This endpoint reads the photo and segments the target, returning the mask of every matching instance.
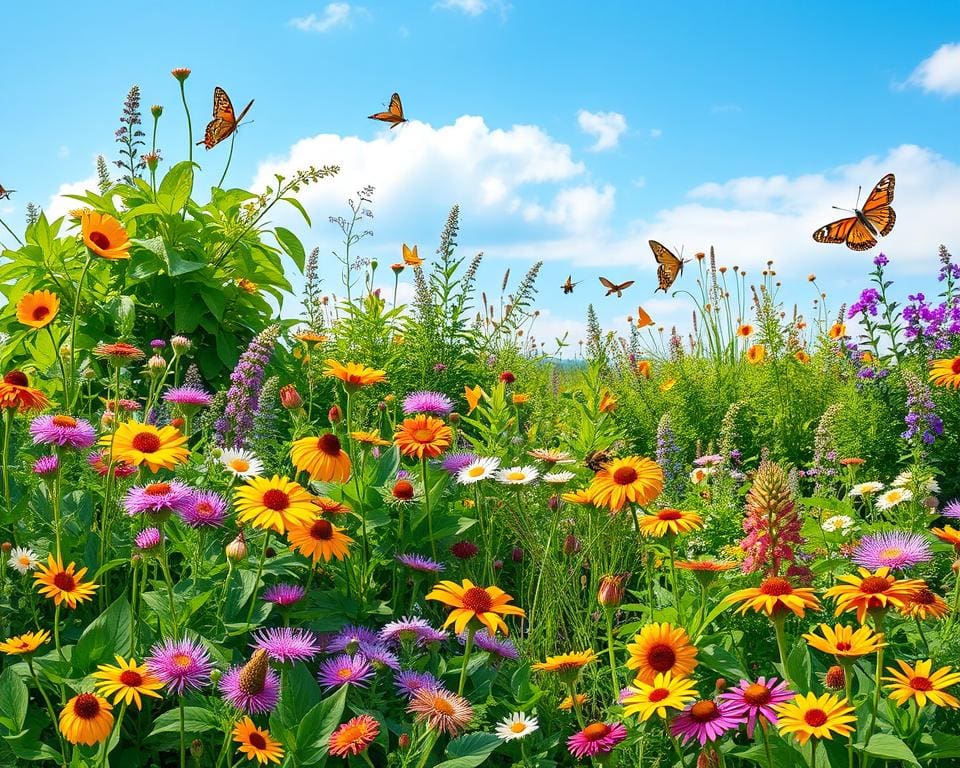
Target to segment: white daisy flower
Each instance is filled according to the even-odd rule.
[[[576,477],[575,472],[565,471],[560,471],[544,474],[542,479],[546,482],[552,484],[563,484],[568,482]]]
[[[714,472],[714,467],[696,467],[691,472],[689,476],[690,480],[693,484],[700,484],[706,481]]]
[[[822,526],[823,530],[827,532],[839,532],[846,533],[854,524],[854,519],[847,515],[834,515],[823,521]]]
[[[538,719],[532,716],[528,716],[522,712],[517,712],[505,718],[496,726],[495,731],[496,735],[503,741],[512,741],[522,738],[539,729]]]
[[[34,551],[27,547],[16,547],[11,550],[8,562],[8,566],[14,569],[24,575],[37,567],[39,561],[38,557]]]
[[[882,483],[875,481],[869,481],[854,485],[850,490],[848,495],[855,497],[868,496],[880,492],[884,487]]]
[[[461,484],[472,484],[484,479],[488,478],[493,475],[500,465],[500,459],[493,457],[480,457],[459,471],[457,475],[457,481]]]
[[[524,485],[531,483],[539,477],[539,473],[537,469],[528,465],[523,466],[516,466],[499,470],[497,474],[497,479],[502,483]]]
[[[878,509],[883,510],[891,509],[904,501],[910,501],[913,497],[913,493],[909,489],[903,488],[893,488],[879,495],[877,499],[876,505]]]
[[[248,451],[241,449],[225,449],[220,456],[219,460],[224,467],[235,476],[239,478],[245,479],[261,475],[263,471],[263,464],[255,455]]]
[[[907,470],[900,473],[891,484],[894,487],[905,487],[913,484],[914,482],[911,471]],[[921,485],[920,490],[935,494],[940,492],[940,488],[939,484],[935,478],[931,477],[924,480]]]

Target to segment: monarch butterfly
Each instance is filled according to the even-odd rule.
[[[887,235],[893,228],[896,221],[895,212],[890,206],[894,198],[895,175],[891,173],[884,176],[876,185],[865,202],[862,209],[853,208],[854,216],[838,220],[822,227],[813,233],[813,239],[820,243],[845,243],[850,250],[861,251],[867,250],[877,245],[877,237]]]
[[[393,93],[390,102],[387,112],[378,112],[369,116],[367,118],[389,123],[391,129],[406,121],[404,115],[402,103],[398,93]]]
[[[402,254],[405,264],[409,266],[421,266],[425,261],[419,257],[417,252],[418,246],[415,244],[411,250],[406,244],[403,244],[402,249]]]
[[[654,240],[648,241],[658,265],[657,273],[658,281],[658,287],[655,292],[662,290],[665,294],[680,274],[682,274],[683,266],[686,261],[678,257],[662,244]]]
[[[599,277],[601,284],[608,289],[605,295],[609,296],[616,292],[618,298],[622,297],[622,292],[636,282],[633,280],[627,281],[620,284],[616,284],[604,277]]]
[[[642,328],[654,325],[654,322],[647,312],[641,307],[638,307],[638,318],[637,327]]]
[[[206,126],[204,138],[196,144],[203,144],[208,151],[228,137],[237,129],[238,124],[242,121],[254,102],[253,98],[237,117],[234,110],[231,100],[223,88],[219,86],[214,88],[213,101],[213,120]]]
[[[561,286],[562,290],[564,294],[572,294],[576,285],[579,285],[581,281],[575,282],[577,283],[572,282],[572,276],[569,274],[567,280]]]
[[[16,191],[12,189],[7,189],[0,185],[0,199],[10,199],[10,194]]]

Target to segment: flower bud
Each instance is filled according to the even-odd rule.
[[[203,742],[199,739],[194,738],[190,745],[190,752],[192,756],[195,760],[199,760],[203,755],[204,750],[203,747]]]
[[[448,417],[449,424],[457,424],[461,421],[461,416],[455,412],[451,412]]]
[[[170,421],[170,425],[177,429],[182,429],[185,425],[185,419],[182,417],[175,417]]]
[[[160,158],[158,153],[154,152],[150,152],[143,155],[142,159],[150,171],[155,171],[158,166]]]
[[[84,368],[81,373],[81,377],[86,380],[92,380],[96,378],[97,374],[93,369],[89,368]]]
[[[834,690],[844,690],[846,682],[846,674],[843,667],[839,665],[833,665],[826,672],[824,678],[824,685],[828,688]]]
[[[516,379],[515,375],[509,371],[505,371],[500,374],[499,379],[502,383],[510,384],[515,383]]]
[[[180,355],[186,353],[191,349],[192,343],[190,339],[181,335],[175,335],[170,340],[171,347],[175,355]]]
[[[623,602],[625,584],[630,575],[628,572],[614,575],[606,575],[601,578],[597,599],[600,604],[605,607],[617,607]]]
[[[103,412],[100,419],[100,423],[102,427],[110,427],[114,423],[115,417],[112,411],[107,410]]]
[[[282,387],[279,392],[280,402],[285,409],[292,410],[300,408],[303,404],[303,400],[296,388],[294,384],[289,384]]]
[[[211,682],[215,687],[219,682],[222,675],[222,671],[218,669],[215,669],[211,672],[210,677]]]
[[[9,553],[12,548],[12,543],[8,541],[4,541],[0,546],[0,550],[5,554]]]
[[[568,556],[579,552],[581,548],[581,543],[571,532],[565,539],[563,545],[563,553]]]
[[[335,424],[342,420],[343,416],[342,409],[336,404],[329,409],[328,414],[328,419],[331,424]]]
[[[715,688],[717,692],[723,692],[727,687],[727,681],[724,677],[719,677],[715,683]]]
[[[174,68],[171,73],[174,78],[178,80],[182,84],[190,76],[191,72],[190,68]]]
[[[512,550],[511,557],[514,563],[518,563],[522,562],[523,558],[523,549],[518,546],[514,546]]]
[[[162,115],[163,111],[162,105],[155,104],[151,106],[150,110],[151,114],[154,118],[158,118]]]
[[[242,530],[227,546],[225,550],[226,556],[231,560],[236,562],[241,561],[246,559],[248,555],[248,550]]]
[[[504,564],[502,559],[498,559],[493,561],[493,569],[498,571],[502,569]]]
[[[408,749],[411,740],[409,734],[405,733],[401,733],[398,739],[398,745],[400,749]]]
[[[71,358],[71,351],[72,347],[69,343],[65,343],[60,346],[59,351],[60,356],[65,362]]]
[[[151,376],[158,376],[163,374],[166,370],[167,364],[165,359],[159,355],[155,355],[150,357],[146,365],[146,373]]]

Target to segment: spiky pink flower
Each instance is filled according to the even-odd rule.
[[[609,724],[601,722],[594,722],[568,738],[567,746],[571,754],[580,759],[609,753],[621,742],[626,738],[627,732],[625,726],[620,723]]]
[[[56,445],[63,448],[77,449],[88,448],[93,445],[96,440],[96,434],[92,425],[85,420],[65,415],[44,415],[34,419],[31,424],[30,431],[34,444],[41,444]]]

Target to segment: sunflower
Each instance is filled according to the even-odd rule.
[[[284,755],[284,750],[280,743],[271,738],[269,730],[261,730],[256,727],[250,717],[243,717],[236,725],[232,732],[233,740],[239,744],[238,751],[244,755],[248,761],[257,760],[261,765],[270,762],[279,764]]]
[[[881,648],[885,646],[883,633],[875,633],[868,627],[861,627],[855,630],[848,626],[838,624],[832,627],[822,622],[819,626],[820,635],[812,633],[807,633],[802,636],[811,647],[826,653],[834,655],[838,660],[857,658],[877,652]]]
[[[10,638],[0,643],[0,651],[10,655],[23,655],[33,653],[43,644],[49,641],[50,636],[50,632],[46,630],[41,630],[37,632],[29,632],[16,636]]]
[[[418,414],[413,417],[405,419],[397,428],[394,439],[401,453],[405,456],[415,456],[419,459],[434,458],[438,456],[451,446],[452,438],[452,430],[443,421],[425,414]]]
[[[960,356],[951,358],[935,359],[930,362],[930,370],[929,379],[935,386],[951,388],[955,389],[960,388]]]
[[[344,483],[350,478],[351,464],[349,455],[342,449],[340,440],[332,432],[323,435],[303,438],[293,442],[290,451],[291,461],[297,470],[307,472],[312,480]]]
[[[386,371],[374,369],[351,361],[345,365],[340,363],[333,359],[326,359],[323,376],[339,378],[348,388],[357,388],[383,382],[386,380]]]
[[[889,574],[889,567],[881,567],[872,573],[860,566],[858,575],[840,575],[837,579],[843,583],[827,589],[824,595],[835,599],[837,604],[835,616],[845,611],[855,610],[858,622],[863,623],[868,611],[885,609],[891,607],[902,610],[918,590],[926,586],[922,580],[908,579],[897,579]]]
[[[58,606],[65,602],[70,609],[75,609],[78,603],[91,599],[94,592],[100,586],[92,582],[83,582],[82,578],[87,572],[86,566],[75,572],[75,563],[71,561],[65,570],[59,557],[55,560],[53,555],[48,555],[48,565],[39,565],[34,577],[38,589],[41,595],[53,599]]]
[[[84,243],[89,250],[98,255],[109,260],[126,259],[130,258],[129,250],[131,244],[127,233],[118,220],[109,215],[87,210],[81,215],[81,227]]]
[[[43,393],[29,386],[29,380],[24,372],[17,370],[10,370],[0,381],[0,410],[13,409],[23,412],[34,410],[41,410],[47,407],[49,401]]]
[[[332,557],[342,561],[348,554],[349,546],[353,543],[353,539],[346,535],[343,528],[337,527],[321,516],[311,522],[297,522],[289,526],[287,537],[292,547],[307,557],[311,557],[315,564],[322,558],[325,562],[329,562]]]
[[[657,673],[650,684],[638,679],[628,688],[629,694],[622,699],[625,715],[639,714],[641,721],[646,721],[654,714],[666,720],[668,710],[682,710],[699,695],[693,681],[684,676],[674,677],[671,672]]]
[[[781,577],[766,577],[758,587],[739,590],[727,596],[723,602],[728,604],[741,603],[737,612],[743,614],[749,609],[765,613],[769,618],[776,614],[791,611],[799,617],[803,617],[806,609],[819,610],[820,606],[812,588],[793,587],[790,582]]]
[[[636,678],[645,683],[652,684],[659,673],[672,673],[676,678],[689,676],[698,664],[696,646],[691,644],[686,630],[682,627],[674,627],[671,623],[653,624],[646,625],[634,638],[634,642],[625,647],[631,657],[627,660],[627,669],[636,670]]]
[[[774,706],[778,716],[778,728],[781,734],[793,733],[800,744],[805,744],[811,737],[819,739],[832,739],[834,734],[846,736],[852,733],[854,729],[851,724],[856,722],[856,717],[848,701],[833,694],[824,694],[818,698],[813,692],[805,695],[797,694],[793,700]]]
[[[122,461],[134,466],[147,465],[151,472],[156,473],[160,468],[171,469],[187,460],[190,451],[185,447],[188,439],[172,426],[158,427],[130,420],[119,425],[114,435],[104,435],[100,440],[100,444],[109,449],[112,443],[113,457],[114,461]]]
[[[664,508],[652,514],[641,516],[638,521],[639,531],[645,536],[656,538],[661,538],[668,535],[673,536],[701,529],[703,525],[703,520],[697,513],[669,508]]]
[[[766,351],[764,346],[760,344],[755,344],[748,348],[747,353],[747,361],[751,364],[758,364],[763,362],[766,356]]]
[[[595,475],[587,491],[594,505],[608,508],[611,512],[618,511],[628,502],[643,506],[654,500],[663,491],[664,475],[660,466],[646,457],[629,456],[615,459],[605,464]]]
[[[58,312],[60,305],[57,295],[47,290],[26,293],[18,303],[16,309],[17,319],[21,324],[38,329],[45,327],[54,319]]]
[[[581,668],[597,659],[597,654],[591,649],[579,652],[570,652],[554,656],[548,656],[544,662],[539,662],[532,665],[534,671],[557,673],[561,682],[570,685],[578,679]]]
[[[507,635],[510,631],[501,617],[509,615],[525,617],[525,611],[520,607],[509,604],[514,598],[495,586],[485,588],[476,586],[468,579],[464,579],[461,585],[445,580],[440,582],[426,595],[426,599],[439,601],[452,609],[443,625],[444,629],[453,622],[456,633],[462,633],[471,620],[475,619],[485,626],[492,637],[499,628]]]
[[[945,706],[956,709],[960,707],[960,701],[951,694],[946,693],[946,689],[960,682],[960,673],[954,672],[950,666],[943,666],[931,675],[933,660],[918,660],[913,668],[904,661],[897,659],[900,670],[887,666],[887,671],[891,676],[882,679],[891,683],[886,686],[890,691],[889,697],[900,706],[913,699],[921,709],[928,701],[938,707]]]
[[[158,698],[162,697],[157,691],[163,688],[163,683],[151,674],[145,664],[138,665],[135,659],[125,660],[121,655],[115,655],[118,666],[110,665],[98,665],[97,670],[91,676],[100,680],[95,685],[97,692],[105,696],[113,696],[113,703],[135,704],[138,710],[142,709],[142,695]]]
[[[262,477],[252,478],[235,492],[234,504],[238,512],[238,522],[245,523],[250,522],[254,527],[266,530],[273,530],[281,534],[297,523],[312,523],[315,518],[315,510],[311,495],[296,482],[275,475],[269,479]]]
[[[111,733],[114,722],[112,707],[106,699],[91,693],[81,693],[70,699],[61,712],[59,719],[59,730],[70,743],[92,746],[105,740]]]

